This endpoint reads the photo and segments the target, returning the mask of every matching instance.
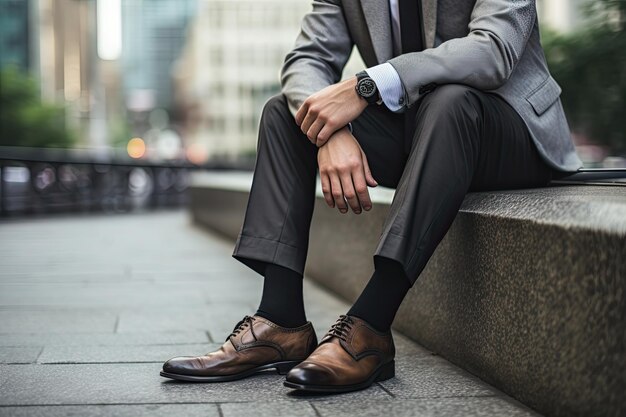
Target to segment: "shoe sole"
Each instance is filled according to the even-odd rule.
[[[160,376],[186,382],[222,382],[233,381],[245,378],[257,373],[270,369],[275,369],[278,374],[283,375],[287,374],[293,367],[300,363],[300,361],[286,361],[280,362],[272,363],[256,367],[246,371],[237,374],[214,376],[201,376],[180,374],[162,371],[160,372]]]
[[[366,381],[358,384],[348,385],[315,385],[299,384],[288,381],[284,381],[283,386],[301,391],[313,392],[338,393],[361,390],[369,387],[375,382],[387,380],[395,376],[395,361],[392,361],[380,366]]]

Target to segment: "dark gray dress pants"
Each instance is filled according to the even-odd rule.
[[[467,192],[475,190],[494,190],[545,186],[557,173],[545,163],[537,151],[522,119],[504,100],[495,95],[462,85],[441,85],[425,96],[406,114],[392,113],[383,106],[370,106],[353,123],[354,135],[365,152],[373,175],[379,184],[397,189],[373,257],[376,266],[383,256],[401,263],[412,286],[452,223]],[[303,273],[306,259],[317,178],[317,149],[299,129],[288,109],[285,97],[281,95],[269,99],[264,108],[260,124],[255,172],[243,226],[232,255],[262,275],[268,262]]]

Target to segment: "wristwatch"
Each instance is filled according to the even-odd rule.
[[[362,71],[356,74],[357,80],[357,84],[355,88],[358,95],[366,100],[370,104],[382,104],[382,99],[379,92],[377,87],[373,79],[368,75],[366,71]]]

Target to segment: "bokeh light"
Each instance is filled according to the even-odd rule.
[[[206,148],[206,146],[198,142],[196,142],[189,145],[186,150],[186,156],[189,161],[194,164],[198,165],[202,164],[206,162],[208,158],[208,151]]]
[[[130,139],[127,145],[127,151],[129,156],[136,159],[140,158],[144,156],[146,151],[146,147],[145,143],[143,139],[138,137]]]

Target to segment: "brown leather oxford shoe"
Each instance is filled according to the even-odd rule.
[[[344,392],[358,390],[369,387],[374,382],[388,379],[394,376],[394,364],[395,348],[392,337],[391,332],[381,333],[357,317],[342,315],[322,339],[319,346],[315,350],[307,359],[289,371],[283,384],[290,388],[307,391],[326,392]]]
[[[305,325],[295,328],[287,328],[279,326],[261,316],[246,316],[235,327],[222,346],[218,350],[202,356],[193,357],[189,356],[172,358],[166,362],[160,375],[166,377],[179,380],[195,382],[220,382],[241,379],[263,370],[274,369],[280,374],[286,374],[289,370],[307,357],[316,348],[317,340],[312,324],[308,321]]]

